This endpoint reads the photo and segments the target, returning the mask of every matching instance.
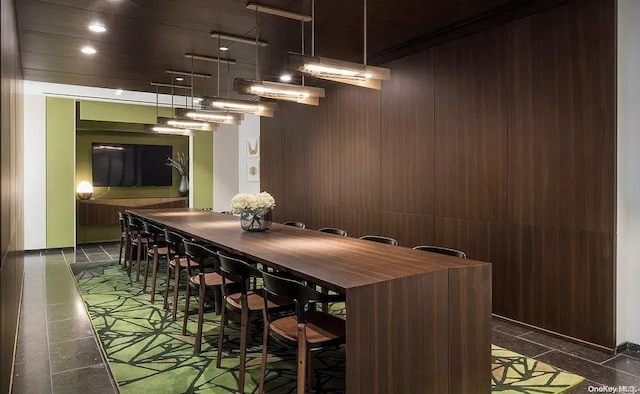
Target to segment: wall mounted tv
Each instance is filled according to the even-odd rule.
[[[157,145],[100,143],[92,143],[92,171],[93,185],[99,187],[165,186],[172,186],[172,167],[166,165],[167,158],[172,156],[172,146]]]

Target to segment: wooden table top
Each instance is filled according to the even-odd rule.
[[[352,288],[430,272],[468,266],[488,264],[483,262],[432,253],[340,236],[273,223],[269,230],[262,232],[249,232],[242,230],[237,216],[229,215],[189,208],[179,209],[133,209],[126,211],[165,227],[174,229],[191,237],[211,243],[222,249],[291,273],[333,290],[343,293]]]

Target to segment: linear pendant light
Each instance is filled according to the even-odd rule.
[[[303,104],[319,106],[319,97],[325,97],[325,92],[323,88],[308,87],[304,85],[304,79],[302,86],[298,85],[258,80],[258,53],[256,56],[256,80],[238,78],[234,80],[234,90],[241,94],[248,94],[271,99],[289,101]],[[256,11],[256,32],[259,27],[257,13],[260,12],[295,20],[302,22],[302,49],[304,53],[304,23],[312,20],[311,16],[296,13],[288,11],[265,6],[255,3],[248,3],[247,8]]]
[[[380,90],[382,86],[381,80],[390,80],[390,70],[386,68],[367,66],[367,0],[364,0],[364,27],[363,64],[356,63],[320,57],[315,57],[314,32],[315,20],[312,19],[312,56],[296,53],[288,53],[288,68],[292,69],[313,77],[343,83],[369,88]],[[312,0],[312,17],[315,13],[315,0]]]
[[[179,116],[176,118],[158,117],[157,120],[158,124],[165,125],[169,127],[201,131],[214,131],[216,126],[208,121],[204,121],[195,119],[185,118]]]
[[[288,53],[288,68],[316,78],[329,80],[358,86],[380,90],[382,87],[381,80],[390,80],[390,69],[371,66],[321,57],[309,56],[296,53]]]
[[[177,132],[175,129],[191,131],[216,131],[216,125],[212,122],[187,118],[183,118],[179,115],[170,118],[157,116],[157,124],[154,126],[150,126],[152,131],[164,133],[172,133]],[[182,75],[191,77],[191,86],[192,106],[193,104],[193,88],[194,78],[199,78],[206,79],[211,78],[211,74],[199,73],[195,73],[193,70],[193,59],[192,64],[191,71],[170,70],[166,70],[166,73],[174,75]],[[172,110],[173,108],[173,77],[172,79],[171,87],[172,89]],[[187,97],[185,95],[185,107]]]
[[[234,80],[234,89],[239,93],[249,94],[272,99],[282,100],[311,105],[319,105],[319,97],[325,97],[325,92],[323,88],[319,88],[281,83],[266,81],[258,81],[238,78]]]
[[[219,111],[196,109],[184,109],[180,108],[175,111],[179,117],[197,121],[211,122],[221,124],[226,124],[239,125],[244,117],[242,113],[236,113],[224,111]]]
[[[276,103],[266,102],[254,102],[250,101],[215,97],[217,98],[205,98],[202,103],[202,108],[217,110],[222,110],[247,114],[252,114],[267,117],[273,117],[276,107]]]
[[[145,124],[144,129],[145,131],[154,133],[159,134],[182,135],[191,135],[192,130],[190,129],[174,127],[162,125],[155,125]]]
[[[192,108],[190,109],[177,109],[177,113],[180,117],[222,124],[226,124],[239,125],[243,119],[243,114],[238,112],[218,111]],[[235,59],[221,58],[218,50],[218,55],[217,57],[193,53],[185,53],[184,56],[193,60],[191,61],[198,60],[217,63],[216,67],[218,72],[217,78],[218,82],[217,96],[220,95],[219,83],[220,75],[220,64],[227,64],[227,67],[232,64],[236,64]],[[203,108],[206,104],[201,101],[201,105]]]
[[[220,97],[220,89],[219,85],[220,75],[220,63],[235,64],[234,60],[220,58],[220,49],[219,49],[217,58],[188,53],[184,56],[194,59],[217,62],[218,82],[217,97],[204,98],[201,102],[201,110],[194,109],[189,112],[189,116],[193,119],[206,120],[212,122],[231,124],[239,124],[243,118],[238,116],[244,114],[252,114],[265,117],[273,117],[276,107],[276,103],[258,102],[226,98]],[[210,37],[218,39],[218,48],[221,47],[221,40],[226,40],[246,44],[255,45],[257,53],[260,47],[269,45],[265,42],[258,39],[259,34],[257,34],[254,40],[244,37],[218,32],[212,32]]]

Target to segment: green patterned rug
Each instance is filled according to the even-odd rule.
[[[108,360],[113,375],[122,394],[147,392],[162,393],[233,393],[237,391],[237,369],[239,357],[239,332],[232,328],[226,330],[227,339],[223,348],[222,369],[215,366],[219,318],[213,312],[205,315],[203,351],[200,355],[194,355],[193,349],[196,315],[191,316],[188,327],[189,336],[181,336],[181,318],[173,322],[170,314],[162,308],[162,297],[158,296],[152,305],[149,294],[142,292],[140,283],[130,282],[126,273],[117,265],[76,264],[72,266],[81,293]],[[545,364],[493,345],[492,350],[492,385],[494,393],[560,393],[582,381],[582,377],[564,372]],[[284,393],[295,392],[296,372],[295,351],[280,349],[270,343],[270,356],[266,381],[266,391],[270,393]],[[319,354],[314,363],[316,393],[344,393],[345,353],[341,350]],[[247,392],[257,392],[261,346],[261,330],[255,327],[252,341],[247,354],[248,365],[245,388]],[[344,313],[343,305],[337,304],[332,307],[333,313]],[[159,289],[163,288],[164,280],[159,280]]]

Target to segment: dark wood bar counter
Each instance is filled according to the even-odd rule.
[[[193,238],[211,243],[222,249],[288,272],[346,295],[347,325],[346,356],[346,387],[348,393],[489,393],[491,368],[491,267],[489,263],[463,259],[306,230],[274,223],[267,232],[246,232],[241,229],[238,217],[193,209],[159,209],[155,210],[129,210],[131,214],[185,234]]]

